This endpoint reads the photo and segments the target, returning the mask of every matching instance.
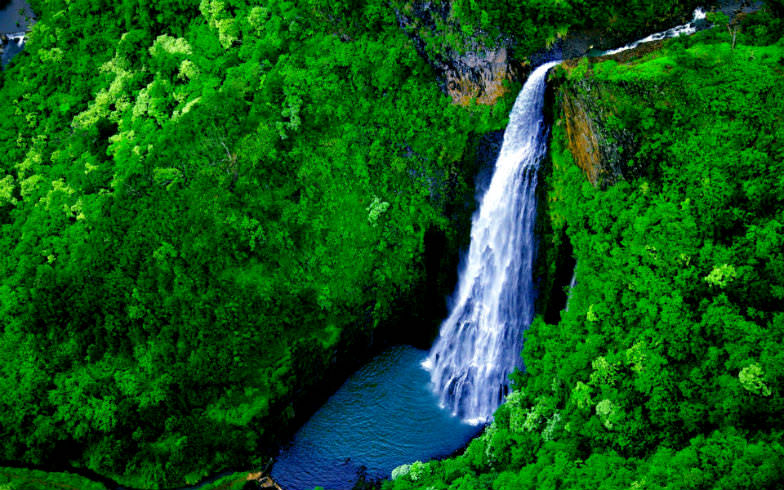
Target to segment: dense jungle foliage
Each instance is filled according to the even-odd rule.
[[[86,478],[67,473],[48,472],[37,470],[9,468],[0,468],[0,489],[9,490],[107,490],[103,484],[92,481]]]
[[[701,1],[683,0],[653,2],[645,0],[614,0],[597,2],[586,0],[566,0],[562,1],[540,0],[458,0],[454,2],[456,15],[464,24],[490,32],[495,31],[510,35],[523,46],[526,52],[531,52],[564,37],[572,28],[599,29],[608,37],[629,36],[638,37],[641,32],[653,30],[666,20],[687,18],[695,7],[707,4]]]
[[[519,490],[580,489],[780,489],[784,478],[784,392],[784,352],[784,119],[784,44],[782,19],[762,13],[745,18],[736,48],[732,50],[727,29],[718,28],[668,42],[663,50],[626,64],[585,59],[571,70],[555,69],[551,77],[558,97],[579,93],[590,97],[612,133],[633,132],[637,143],[619,182],[604,189],[590,185],[568,151],[564,120],[555,121],[551,143],[552,172],[547,184],[549,217],[557,239],[571,241],[577,259],[576,284],[558,325],[548,325],[539,317],[527,333],[524,354],[528,373],[516,376],[517,389],[497,412],[493,424],[457,458],[399,467],[385,489]]]
[[[447,58],[456,51],[491,49],[499,45],[509,46],[518,60],[522,61],[574,33],[590,33],[592,39],[608,48],[639,38],[642,32],[654,32],[689,20],[695,7],[711,5],[714,1],[686,0],[605,0],[599,1],[579,0],[454,0],[450,2],[404,2],[395,10],[408,21],[404,27],[409,34],[422,41],[422,50],[431,59]]]
[[[257,466],[292,429],[295,402],[315,391],[333,367],[364,350],[378,327],[421,315],[427,273],[425,235],[443,234],[447,249],[456,250],[466,237],[459,225],[470,215],[476,138],[503,125],[514,94],[492,107],[456,107],[438,89],[433,70],[421,58],[410,26],[401,28],[397,13],[423,6],[409,2],[241,0],[31,0],[37,21],[24,51],[0,75],[0,241],[5,252],[0,260],[0,460],[34,465],[83,467],[141,489],[192,483],[223,468]],[[666,55],[635,70],[599,64],[590,73],[608,85],[648,87],[652,77],[669,96],[647,93],[649,112],[635,120],[632,97],[617,124],[644,125],[651,139],[636,158],[652,172],[603,192],[584,186],[564,151],[554,153],[563,174],[552,185],[565,196],[552,204],[554,220],[568,229],[581,265],[572,308],[558,329],[536,324],[526,348],[532,375],[519,379],[523,389],[499,413],[495,425],[459,459],[416,466],[394,486],[486,488],[493,480],[583,471],[576,462],[597,448],[594,466],[621,478],[646,471],[692,447],[735,448],[749,440],[742,464],[764,466],[777,447],[781,360],[764,347],[780,343],[781,245],[780,181],[775,171],[781,160],[780,46],[765,40],[782,29],[771,21],[749,29],[734,52],[712,34],[670,45]],[[518,2],[503,11],[483,2],[453,3],[447,17],[461,26],[459,42],[470,47],[472,36],[517,36],[523,57],[575,27],[596,27],[611,19],[612,28],[627,34],[689,11],[694,2],[639,2],[649,9],[635,12],[615,2]],[[649,208],[652,219],[639,225],[642,234],[682,212],[697,228],[674,228],[643,250],[637,234],[627,246],[611,222],[633,222]],[[654,305],[642,308],[633,294],[681,300],[660,326]],[[39,484],[44,475],[2,468],[0,486]],[[651,363],[644,375],[664,379],[624,377],[625,371],[638,372],[623,350],[632,349]],[[682,398],[704,408],[685,424],[673,410]],[[569,396],[578,379],[588,399],[577,409]],[[63,489],[80,485],[74,476],[61,475]],[[690,330],[710,332],[691,347]],[[556,434],[546,444],[534,424]],[[608,373],[591,377],[591,360]],[[658,207],[661,198],[687,208]],[[724,126],[710,127],[709,118],[721,116]],[[767,415],[757,426],[743,418]],[[674,154],[679,147],[705,156]],[[539,467],[523,466],[540,453]],[[686,263],[670,262],[676,249]],[[412,481],[426,467],[429,479]],[[679,376],[696,369],[693,382]],[[636,294],[626,285],[636,275]],[[686,438],[706,433],[703,443]]]
[[[16,468],[0,467],[0,489],[5,490],[113,490],[117,487],[110,484],[105,484],[86,477],[67,472],[56,472],[22,468]],[[219,477],[200,486],[198,490],[248,490],[250,480],[254,475],[244,472],[238,472]]]
[[[374,328],[401,310],[418,310],[424,280],[423,243],[427,230],[440,230],[457,250],[454,215],[470,216],[473,190],[464,177],[472,172],[474,134],[503,127],[509,106],[458,108],[439,91],[432,73],[395,22],[393,12],[377,3],[341,7],[338,18],[327,2],[161,1],[32,1],[38,19],[25,50],[0,77],[0,151],[3,155],[0,182],[0,278],[0,392],[1,460],[48,465],[75,464],[137,487],[177,486],[227,467],[247,467],[265,460],[291,432],[292,402],[311,392],[335,363],[363,356]]]

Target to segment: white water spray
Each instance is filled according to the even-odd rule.
[[[692,22],[677,26],[665,31],[653,34],[644,38],[619,48],[603,52],[602,55],[611,55],[635,48],[641,44],[676,37],[680,35],[689,35],[694,34],[697,30],[697,22],[706,19],[706,12],[701,8],[697,8],[694,12]]]
[[[508,375],[517,367],[522,367],[520,354],[523,341],[523,332],[530,324],[534,316],[533,301],[532,269],[534,257],[534,227],[536,208],[535,192],[539,162],[546,152],[547,130],[543,114],[546,73],[559,62],[551,62],[539,67],[531,74],[515,102],[491,182],[473,219],[469,252],[455,292],[455,303],[448,317],[441,326],[440,335],[423,365],[431,372],[431,380],[442,404],[463,419],[476,423],[487,422],[508,391]]]

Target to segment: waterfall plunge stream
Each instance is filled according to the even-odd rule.
[[[539,67],[532,73],[515,101],[491,182],[473,219],[470,246],[464,267],[460,274],[451,312],[441,327],[439,336],[423,365],[431,372],[431,380],[442,404],[464,420],[480,424],[490,418],[508,390],[508,375],[517,367],[522,367],[521,355],[523,332],[530,324],[534,316],[533,303],[532,268],[534,257],[534,227],[536,208],[535,192],[539,162],[546,152],[547,130],[543,114],[546,73],[559,62],[550,62]]]
[[[528,328],[534,317],[532,273],[535,246],[533,230],[536,212],[535,194],[538,165],[546,150],[547,130],[543,115],[544,96],[547,71],[560,62],[551,62],[539,66],[529,77],[514,104],[490,186],[473,218],[470,245],[466,262],[460,276],[449,316],[442,324],[439,336],[423,366],[430,371],[433,387],[442,405],[464,420],[476,424],[488,421],[508,391],[508,376],[514,369],[523,366],[521,356],[524,330]],[[696,9],[691,22],[648,37],[602,54],[614,54],[634,48],[642,43],[696,33],[698,22],[705,19],[704,10]]]
[[[371,479],[388,477],[393,468],[404,463],[449,455],[482,429],[466,422],[484,422],[491,416],[506,392],[508,374],[521,363],[522,332],[533,319],[531,272],[533,257],[533,228],[535,217],[535,188],[539,161],[546,151],[547,129],[543,115],[545,79],[548,70],[557,63],[549,63],[536,69],[525,84],[513,107],[490,185],[473,220],[469,254],[458,284],[455,307],[442,326],[440,337],[430,353],[405,346],[393,347],[356,372],[296,434],[292,443],[282,450],[272,470],[272,477],[286,489],[302,490],[319,485],[329,489],[351,488],[361,475]],[[433,379],[438,391],[430,391]]]
[[[515,101],[491,182],[473,219],[471,243],[456,289],[450,314],[442,325],[439,337],[429,353],[405,346],[395,347],[382,354],[354,374],[297,433],[291,443],[283,448],[272,469],[272,477],[288,490],[304,490],[320,485],[328,489],[351,488],[363,474],[368,479],[385,478],[398,465],[447,455],[459,448],[482,428],[476,425],[488,421],[508,390],[508,373],[522,366],[521,351],[524,331],[533,319],[532,269],[534,254],[535,193],[538,165],[546,150],[548,132],[543,114],[546,73],[558,62],[541,65],[532,73]],[[692,23],[652,36],[658,39],[691,33],[697,27]],[[618,50],[631,49],[639,43],[633,43]],[[695,21],[703,17],[699,9],[695,14]]]

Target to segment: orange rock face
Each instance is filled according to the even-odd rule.
[[[587,179],[594,185],[598,183],[601,175],[604,171],[602,164],[602,155],[594,126],[587,112],[579,100],[565,91],[563,101],[564,119],[566,123],[566,129],[569,145],[569,149],[575,161],[585,174]]]
[[[455,104],[466,106],[475,98],[477,104],[486,105],[492,105],[501,97],[509,92],[509,86],[503,82],[515,80],[515,70],[505,48],[501,47],[494,50],[485,51],[481,53],[469,52],[454,59],[451,66],[445,73],[446,89]]]

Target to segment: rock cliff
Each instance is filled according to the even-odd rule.
[[[575,162],[583,171],[587,179],[595,186],[605,187],[634,174],[639,170],[635,165],[633,156],[639,148],[639,134],[620,123],[619,106],[614,103],[614,95],[618,91],[591,77],[591,72],[595,63],[610,60],[620,63],[626,63],[661,48],[662,41],[643,44],[634,49],[609,56],[566,60],[553,75],[556,104],[555,112],[564,124],[570,152]],[[628,91],[646,90],[647,88],[629,86]]]
[[[609,28],[576,28],[555,40],[549,49],[529,55],[516,51],[520,48],[513,37],[502,35],[494,37],[485,32],[462,25],[454,11],[451,1],[416,0],[412,2],[397,2],[395,13],[399,27],[411,38],[418,52],[433,68],[438,76],[442,89],[456,104],[467,105],[473,101],[479,104],[492,105],[501,97],[509,93],[513,85],[524,82],[532,67],[553,59],[578,58],[598,49],[607,49],[622,45],[639,37],[641,33],[621,35]],[[691,14],[690,3],[680,11],[651,23],[647,28],[651,33],[689,21]]]
[[[451,4],[447,2],[437,2],[422,1],[409,3],[405,6],[395,10],[399,25],[413,41],[418,51],[434,69],[439,77],[442,90],[449,95],[455,104],[468,105],[473,99],[478,104],[491,105],[510,91],[510,82],[522,82],[530,71],[528,63],[515,60],[510,56],[511,41],[507,39],[491,40],[479,34],[469,35],[464,34],[451,14]]]

